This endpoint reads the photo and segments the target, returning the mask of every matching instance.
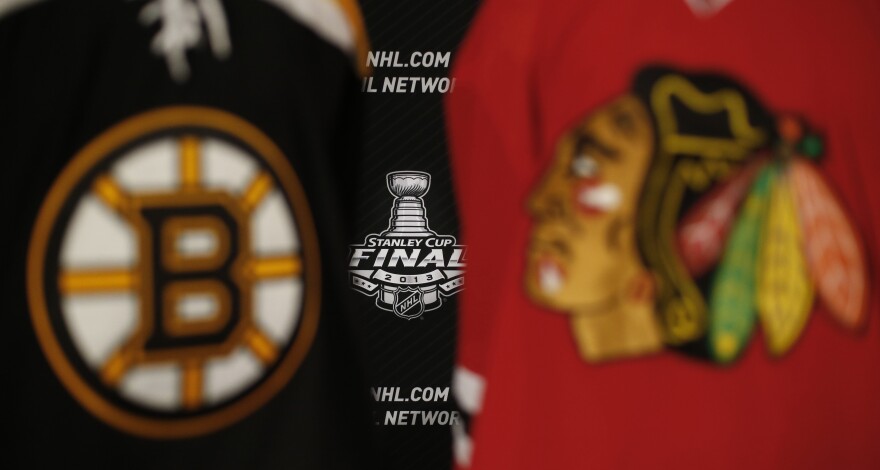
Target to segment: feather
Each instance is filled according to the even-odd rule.
[[[753,329],[755,320],[755,269],[761,230],[769,198],[771,186],[777,170],[773,165],[767,165],[760,171],[745,200],[739,215],[733,226],[720,263],[713,280],[709,302],[710,320],[708,344],[712,355],[717,362],[729,363],[738,356],[747,343]]]
[[[762,158],[741,169],[702,198],[689,209],[679,224],[676,236],[679,255],[685,267],[692,276],[699,277],[716,265],[721,255],[737,210],[749,189],[759,169],[766,161]]]
[[[780,173],[774,182],[766,215],[763,226],[758,258],[757,274],[757,309],[770,351],[777,356],[785,354],[800,336],[809,316],[813,301],[813,290],[803,253],[801,231],[789,180],[786,174]]]
[[[791,165],[791,178],[800,224],[802,229],[805,255],[811,279],[818,296],[829,312],[843,325],[850,328],[857,328],[863,325],[867,317],[867,305],[868,286],[864,250],[860,238],[839,202],[817,168],[812,164],[797,158]]]

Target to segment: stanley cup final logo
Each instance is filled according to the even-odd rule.
[[[430,188],[430,174],[411,170],[388,173],[387,187],[395,198],[391,212],[388,229],[381,233],[368,235],[363,244],[352,245],[349,264],[352,287],[363,294],[376,297],[376,305],[404,319],[419,318],[424,312],[439,308],[445,299],[463,289],[464,259],[465,247],[457,244],[455,237],[437,234],[429,228],[423,198]]]

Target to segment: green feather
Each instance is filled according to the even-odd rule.
[[[811,134],[804,137],[799,144],[797,150],[806,157],[812,160],[818,160],[822,155],[824,151],[823,143],[821,139],[818,135]]]
[[[779,171],[775,165],[767,165],[761,170],[753,184],[730,234],[723,256],[712,283],[709,305],[710,310],[709,349],[715,360],[721,363],[729,363],[737,357],[748,342],[755,323],[756,313],[755,293],[756,289],[756,265],[763,222],[767,209],[773,183]]]

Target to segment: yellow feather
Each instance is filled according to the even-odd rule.
[[[762,233],[757,270],[757,303],[759,316],[771,354],[778,356],[785,354],[797,340],[806,324],[813,302],[813,290],[803,250],[803,240],[790,184],[786,172],[780,172],[771,194],[769,209]]]

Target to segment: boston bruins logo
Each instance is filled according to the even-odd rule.
[[[109,424],[135,434],[154,437],[183,437],[205,433],[232,423],[259,408],[288,382],[308,351],[318,323],[320,279],[317,239],[307,202],[299,181],[279,149],[261,131],[233,115],[203,107],[175,107],[149,112],[127,120],[98,137],[73,158],[52,187],[38,215],[28,255],[28,293],[33,322],[42,347],[62,383],[85,408]]]

